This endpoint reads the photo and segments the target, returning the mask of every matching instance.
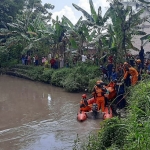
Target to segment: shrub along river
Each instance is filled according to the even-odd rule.
[[[77,134],[81,140],[84,140],[86,136],[87,138],[89,133],[96,131],[100,128],[100,120],[87,120],[81,123],[76,120],[76,117],[82,93],[67,93],[64,89],[51,86],[47,84],[36,82],[14,77],[4,75],[0,75],[0,150],[63,150],[71,150],[74,144],[74,140],[76,140]]]

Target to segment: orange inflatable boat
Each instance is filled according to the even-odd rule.
[[[82,122],[83,121],[87,119],[87,118],[98,119],[105,119],[103,120],[108,119],[113,117],[113,116],[111,107],[105,107],[105,108],[104,112],[93,112],[92,110],[88,112],[84,111],[79,111],[77,114],[77,120]],[[94,105],[95,103],[95,99],[93,98],[95,97],[91,98],[87,100],[89,106],[90,105]]]
[[[102,119],[106,120],[104,119],[112,118],[113,116],[112,110],[111,107],[107,106],[109,107],[105,107],[105,109],[103,113],[98,111],[97,112],[93,112],[92,109],[93,104],[97,103],[96,102],[96,99],[95,101],[94,97],[90,98],[88,100],[85,100],[86,102],[87,103],[85,108],[81,110],[80,108],[80,110],[77,114],[77,120],[79,121],[83,121],[87,119],[88,118],[92,118],[96,119],[97,118]],[[117,93],[116,92],[114,86],[115,88],[115,84],[114,82],[110,82],[107,86],[103,86],[109,91],[109,93],[104,95],[107,99],[107,100],[111,102],[116,96]],[[86,94],[83,94],[82,96],[83,100],[84,98],[86,99]]]

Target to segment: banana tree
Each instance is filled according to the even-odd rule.
[[[144,20],[142,24],[142,25],[137,26],[137,28],[142,30],[142,31],[147,28],[150,28],[150,24],[148,24],[148,22],[150,23],[150,2],[149,2],[145,0],[136,0],[138,1],[130,2],[122,2],[123,4],[127,6],[131,6],[135,8],[135,10],[145,9],[144,10],[143,15],[142,13],[140,17],[142,17],[140,18]],[[148,43],[148,39],[146,42],[142,41],[146,39],[145,38],[149,36],[149,35],[139,38],[141,39],[141,45],[143,46]],[[146,24],[144,23],[147,22]]]
[[[105,46],[106,33],[104,35],[104,32],[106,32],[106,27],[107,29],[106,22],[108,18],[107,11],[106,13],[103,18],[102,15],[101,7],[98,8],[98,14],[96,11],[94,7],[93,1],[91,0],[89,0],[90,10],[91,10],[91,14],[90,14],[80,7],[75,4],[71,4],[79,11],[81,11],[87,20],[86,21],[82,21],[87,25],[88,25],[91,30],[92,34],[92,38],[90,43],[93,44],[97,45],[98,49],[98,54],[99,58],[101,55],[102,57],[103,49]]]
[[[45,4],[43,7],[40,0],[26,0],[26,5],[24,11],[21,15],[18,15],[16,21],[13,23],[7,23],[6,27],[9,26],[9,30],[7,27],[5,30],[5,32],[1,32],[1,34],[4,34],[5,40],[6,42],[3,43],[3,48],[8,49],[14,45],[20,44],[21,43],[24,50],[24,52],[32,48],[36,49],[40,47],[44,48],[49,49],[49,45],[46,42],[50,40],[45,37],[47,37],[47,33],[43,32],[44,31],[49,30],[49,26],[47,23],[48,18],[43,18],[43,16],[42,11],[44,14],[47,13],[47,8],[49,9],[53,9],[53,7],[49,5],[51,4]],[[39,9],[42,8],[44,9]],[[7,29],[7,33],[6,31]],[[9,33],[9,37],[8,35]]]
[[[109,28],[109,32],[111,33],[110,42],[112,43],[109,45],[112,45],[111,48],[116,47],[117,53],[120,53],[121,55],[122,56],[126,54],[128,49],[132,49],[137,50],[139,49],[135,47],[132,45],[132,39],[134,35],[146,35],[146,33],[142,31],[138,30],[138,25],[140,25],[144,20],[145,19],[141,19],[140,16],[143,12],[143,9],[140,10],[136,12],[133,11],[131,6],[124,7],[124,5],[116,0],[114,0],[112,4],[110,2],[110,7],[108,11],[109,13],[110,18],[112,22],[112,26],[113,30],[110,30],[112,28]],[[113,37],[113,41],[112,39]]]
[[[63,16],[64,23],[65,22],[68,26],[69,28],[66,33],[68,36],[68,38],[71,44],[72,48],[77,49],[79,50],[79,54],[83,54],[83,50],[84,48],[83,43],[88,43],[91,39],[92,35],[91,37],[92,33],[91,34],[89,33],[90,31],[89,27],[85,24],[86,23],[82,21],[82,17],[81,16],[75,25],[73,25],[73,23],[65,16]]]

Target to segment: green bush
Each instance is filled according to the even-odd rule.
[[[69,92],[78,92],[80,88],[80,87],[79,83],[75,81],[74,76],[74,75],[72,72],[64,81],[62,84],[63,84],[63,86],[65,89],[66,90]]]
[[[117,118],[114,117],[114,118],[106,120],[105,121],[101,130],[99,134],[100,138],[101,136],[101,141],[104,147],[108,148],[109,147],[113,145],[115,145],[120,148],[123,146],[125,137],[127,133],[126,129],[126,125],[121,123],[121,121]]]
[[[92,92],[94,85],[95,85],[97,80],[101,80],[99,78],[96,78],[89,80],[88,89],[89,92]]]
[[[52,73],[51,81],[52,85],[58,86],[59,87],[63,87],[63,82],[71,72],[71,69],[69,68],[64,68],[54,71],[53,75]]]
[[[18,60],[16,59],[14,59],[9,61],[3,62],[1,63],[1,67],[4,68],[11,67],[17,64],[18,62]]]
[[[53,69],[47,69],[45,68],[41,76],[40,75],[40,80],[44,82],[49,83],[51,82],[51,77],[54,71]]]
[[[31,71],[30,69],[27,73],[27,75],[30,77],[34,80],[36,80],[40,81],[41,77],[43,73],[44,68],[41,66],[38,66],[34,67]]]
[[[100,67],[95,66],[91,65],[93,66],[88,66],[87,69],[88,74],[89,78],[89,79],[93,79],[99,77],[101,77],[101,73],[102,74],[99,68]]]
[[[135,149],[142,150],[148,150],[150,147],[150,139],[149,134],[150,136],[150,130],[149,126],[150,122],[149,115],[150,117],[150,93],[149,91],[150,87],[150,83],[149,79],[148,79],[133,87],[130,91],[130,97],[128,97],[129,109],[128,117],[126,121],[126,125],[127,123],[129,127],[128,126],[129,133],[126,138],[126,142],[123,148],[125,149],[132,150],[137,150]]]
[[[28,70],[34,70],[36,66],[28,65],[19,64],[12,66],[12,68],[16,68]]]

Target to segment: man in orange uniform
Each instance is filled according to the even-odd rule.
[[[124,63],[125,69],[125,73],[123,79],[125,80],[127,77],[129,73],[131,76],[131,85],[135,85],[137,83],[138,79],[138,73],[136,69],[132,67],[126,62]]]
[[[98,110],[102,109],[100,110],[103,112],[104,112],[105,106],[105,99],[104,95],[107,91],[106,88],[103,87],[103,82],[101,81],[97,81],[96,85],[94,87],[92,94],[96,100],[96,104],[98,105]]]
[[[92,106],[88,105],[87,98],[86,94],[84,94],[83,93],[82,98],[80,102],[80,111],[88,112],[91,111],[91,107]]]

